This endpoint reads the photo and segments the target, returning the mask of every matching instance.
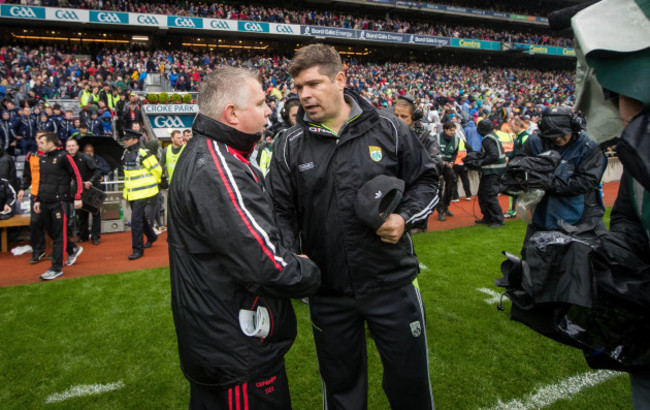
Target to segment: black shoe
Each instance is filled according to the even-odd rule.
[[[143,257],[143,253],[135,252],[127,257],[129,258],[127,259],[131,260],[135,260],[140,258]]]
[[[144,245],[144,247],[145,249],[150,248],[154,245],[152,244],[157,241],[157,238],[153,240],[147,240],[147,241]]]
[[[45,252],[41,252],[40,254],[34,254],[29,261],[29,263],[34,264],[38,263],[39,262],[44,259],[46,255]]]
[[[447,210],[445,212],[446,217],[447,216],[454,216],[454,215],[451,211]]]
[[[475,219],[475,224],[486,224],[486,225],[490,223],[484,219],[477,219],[476,221]]]
[[[441,221],[446,221],[445,213],[439,213],[438,220]]]
[[[99,245],[100,243],[100,239],[98,238],[94,239],[92,239],[92,243],[95,245]]]
[[[493,222],[488,225],[488,227],[493,228],[497,227],[501,227],[505,225],[505,223],[503,222]]]

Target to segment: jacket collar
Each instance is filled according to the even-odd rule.
[[[368,127],[372,127],[376,122],[379,116],[375,108],[368,102],[354,91],[346,87],[344,90],[344,96],[346,101],[351,107],[350,117],[341,129],[338,136],[333,133],[329,130],[319,125],[312,122],[300,106],[297,116],[298,123],[302,124],[308,129],[310,133],[316,133],[322,136],[339,137],[344,130],[352,134],[351,138],[361,133]],[[366,124],[366,127],[361,126],[360,124]]]
[[[260,138],[260,134],[251,134],[242,132],[234,128],[199,113],[195,119],[192,128],[193,132],[227,145],[242,153],[246,154],[251,153],[256,143]]]

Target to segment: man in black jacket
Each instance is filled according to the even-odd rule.
[[[559,229],[557,223],[560,219],[571,225],[576,225],[601,220],[605,210],[602,202],[599,185],[606,167],[606,158],[601,148],[582,131],[578,122],[568,107],[548,108],[542,115],[540,126],[541,133],[530,136],[518,155],[532,157],[551,151],[557,152],[561,157],[561,161],[551,177],[544,195],[535,208],[532,221],[527,228],[522,256],[526,257],[525,245],[529,238],[538,231]]]
[[[486,224],[490,227],[499,227],[504,225],[504,221],[503,212],[498,201],[499,185],[499,180],[505,171],[506,167],[506,158],[504,149],[502,144],[498,137],[494,132],[494,128],[490,120],[481,120],[477,126],[477,131],[483,138],[480,152],[477,157],[476,165],[480,166],[481,176],[478,191],[478,201],[483,217],[474,222],[478,224]]]
[[[92,187],[99,188],[100,179],[102,174],[102,170],[91,156],[85,154],[79,151],[78,141],[75,139],[69,139],[66,144],[66,150],[75,161],[83,182],[83,190],[87,190]],[[76,243],[83,243],[89,239],[89,223],[90,213],[83,209],[79,209],[77,213],[79,220],[79,238]],[[90,238],[95,246],[100,243],[101,225],[100,209],[98,209],[92,216],[92,224],[90,232]]]
[[[436,164],[437,169],[440,171],[442,167],[442,159],[439,145],[434,134],[422,126],[420,121],[423,115],[421,110],[417,109],[414,97],[409,94],[405,94],[397,98],[393,110],[396,117],[404,122],[413,131]],[[428,224],[428,218],[413,224],[409,232],[411,234],[426,232]]]
[[[432,409],[433,400],[428,371],[428,355],[424,310],[415,279],[419,271],[410,236],[406,231],[415,222],[426,219],[437,203],[437,173],[433,161],[418,139],[402,121],[377,111],[366,101],[345,87],[346,81],[340,57],[334,49],[323,44],[314,44],[300,49],[290,64],[290,74],[294,79],[301,101],[297,125],[288,130],[282,144],[275,148],[267,183],[274,201],[274,209],[284,244],[295,252],[302,251],[316,262],[324,275],[318,294],[309,299],[313,330],[327,409],[365,409],[367,405],[367,380],[365,322],[373,336],[384,365],[383,386],[393,409]],[[406,183],[402,203],[377,231],[365,226],[355,214],[356,193],[363,184],[380,175],[396,177]]]
[[[40,179],[38,193],[34,203],[34,212],[43,213],[44,221],[50,236],[53,240],[52,264],[50,269],[40,276],[42,280],[51,280],[63,275],[62,271],[64,251],[68,253],[68,258],[65,262],[65,266],[72,266],[84,249],[80,246],[76,246],[67,237],[68,203],[74,201],[74,209],[80,209],[82,205],[81,194],[83,186],[80,174],[73,159],[61,146],[57,135],[51,132],[47,132],[39,135],[38,142],[38,148],[43,154],[40,158]],[[75,188],[74,193],[71,192],[71,183]]]
[[[202,80],[199,101],[199,113],[193,124],[194,137],[190,140],[176,164],[169,192],[169,225],[168,234],[173,314],[182,369],[191,386],[190,409],[231,409],[238,408],[291,409],[284,357],[296,337],[296,319],[289,298],[308,296],[316,291],[320,283],[320,271],[310,259],[293,254],[280,244],[279,234],[274,225],[270,199],[265,189],[261,172],[250,165],[248,157],[264,129],[270,113],[258,75],[251,71],[227,67],[219,69]]]

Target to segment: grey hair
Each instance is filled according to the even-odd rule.
[[[213,119],[220,119],[227,104],[233,104],[239,108],[245,107],[248,101],[249,95],[249,87],[244,86],[249,78],[261,83],[260,73],[242,68],[228,67],[220,67],[202,80],[199,90],[198,102],[199,110],[202,114]]]

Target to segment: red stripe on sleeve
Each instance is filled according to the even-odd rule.
[[[244,383],[242,387],[244,400],[244,410],[249,410],[248,398],[247,387],[247,383]]]
[[[83,190],[83,182],[79,171],[71,155],[67,154],[65,155],[68,159],[72,167],[77,183],[77,190],[75,193],[75,200],[80,200],[81,198],[81,194]]]
[[[224,184],[234,206],[247,228],[257,241],[265,254],[267,255],[275,267],[281,272],[283,267],[276,262],[273,254],[264,243],[262,239],[256,231],[252,227],[249,220],[246,218],[237,201],[231,186],[225,175],[224,171],[220,163],[212,146],[212,143],[209,139],[207,142],[209,150],[212,156],[221,178]]]

